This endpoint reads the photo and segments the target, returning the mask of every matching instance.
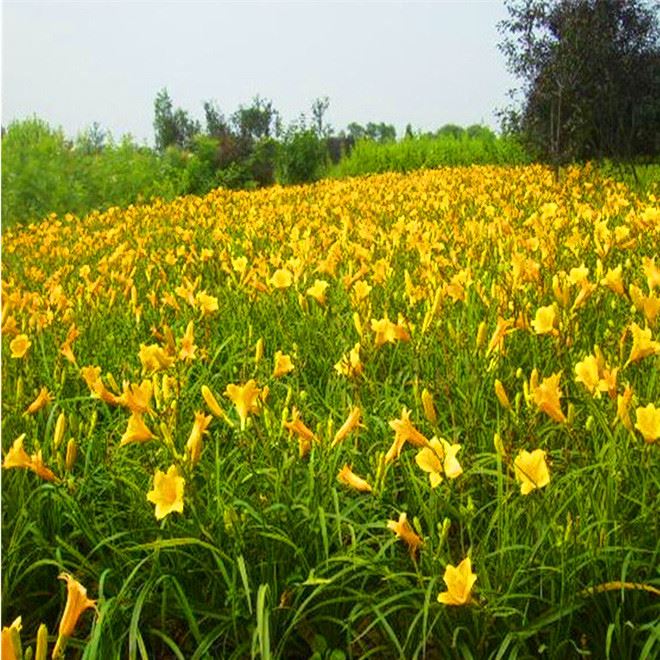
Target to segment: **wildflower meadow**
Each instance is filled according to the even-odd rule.
[[[39,223],[2,232],[2,658],[8,658],[390,658],[651,658],[660,652],[659,498],[660,376],[660,208],[657,187],[638,192],[586,165],[555,172],[540,165],[458,167],[327,180],[308,185],[210,193],[74,216],[48,216]]]

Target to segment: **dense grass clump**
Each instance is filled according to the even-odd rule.
[[[70,657],[99,658],[405,658],[652,657],[658,646],[658,493],[660,265],[657,261],[660,215],[656,199],[584,168],[570,168],[559,178],[541,166],[487,166],[389,174],[249,192],[224,191],[45,222],[3,233],[2,562],[3,630],[21,616],[23,645],[34,647],[40,623],[48,625],[50,650],[59,638]],[[97,607],[85,609],[65,640],[59,632],[69,588],[82,584]]]
[[[343,177],[386,172],[390,171],[407,172],[423,168],[431,168],[443,166],[465,166],[477,164],[504,165],[518,165],[530,162],[528,155],[518,141],[510,137],[498,137],[488,131],[483,131],[478,135],[473,137],[464,131],[459,135],[427,135],[412,137],[396,142],[387,142],[381,143],[368,140],[359,141],[347,157],[343,158],[330,172],[331,176]]]

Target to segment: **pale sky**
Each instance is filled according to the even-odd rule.
[[[326,120],[338,131],[352,121],[364,124],[370,121],[394,124],[400,136],[407,122],[419,130],[434,130],[447,123],[483,123],[497,129],[494,110],[507,105],[506,91],[515,85],[496,46],[500,39],[495,25],[506,15],[502,0],[475,2],[301,2],[135,1],[35,2],[3,0],[2,7],[2,125],[35,114],[72,136],[96,121],[117,138],[129,132],[140,142],[153,143],[153,102],[158,91],[166,86],[175,104],[203,120],[203,101],[215,100],[226,116],[248,103],[257,94],[271,100],[286,124],[309,110],[314,99],[327,95],[331,101]]]

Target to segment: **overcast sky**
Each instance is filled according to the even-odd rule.
[[[433,130],[447,123],[468,124],[483,123],[497,128],[494,110],[507,104],[506,91],[514,85],[497,48],[497,22],[506,16],[502,2],[322,2],[147,2],[127,1],[32,2],[2,1],[2,124],[35,114],[73,135],[96,121],[116,137],[129,132],[139,141],[153,142],[153,102],[158,91],[166,86],[175,104],[201,120],[204,100],[216,100],[226,116],[258,94],[273,101],[285,124],[308,112],[315,97],[328,96],[331,104],[326,118],[337,131],[350,123],[384,122],[394,124],[400,134],[408,122],[416,129]]]

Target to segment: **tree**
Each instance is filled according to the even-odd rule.
[[[347,132],[349,137],[356,142],[366,137],[366,132],[364,127],[356,122],[351,122],[347,127]]]
[[[256,142],[261,139],[270,137],[275,128],[277,116],[277,112],[274,108],[272,102],[264,99],[258,95],[253,98],[251,106],[245,107],[241,105],[232,117],[232,120],[237,129],[240,136]]]
[[[506,114],[504,124],[519,131],[535,155],[559,165],[570,160],[608,157],[620,161],[643,155],[656,156],[660,151],[660,30],[658,22],[658,3],[638,0],[506,0],[508,19],[500,23],[499,28],[504,37],[500,47],[506,57],[509,70],[522,81],[523,102],[520,109]]]
[[[201,132],[201,128],[198,122],[192,119],[187,112],[180,108],[174,109],[172,101],[166,88],[158,92],[154,104],[154,111],[155,115],[154,122],[156,148],[162,152],[170,146],[176,146],[182,149],[190,149],[193,143],[193,137]]]
[[[328,97],[327,96],[319,98],[314,101],[312,105],[312,114],[314,129],[319,137],[327,137],[332,133],[332,128],[328,125],[324,123],[324,117],[329,107],[330,102]]]
[[[209,101],[203,102],[203,107],[205,115],[206,129],[206,134],[211,137],[221,137],[227,135],[230,131],[229,126],[220,110],[215,102]]]

